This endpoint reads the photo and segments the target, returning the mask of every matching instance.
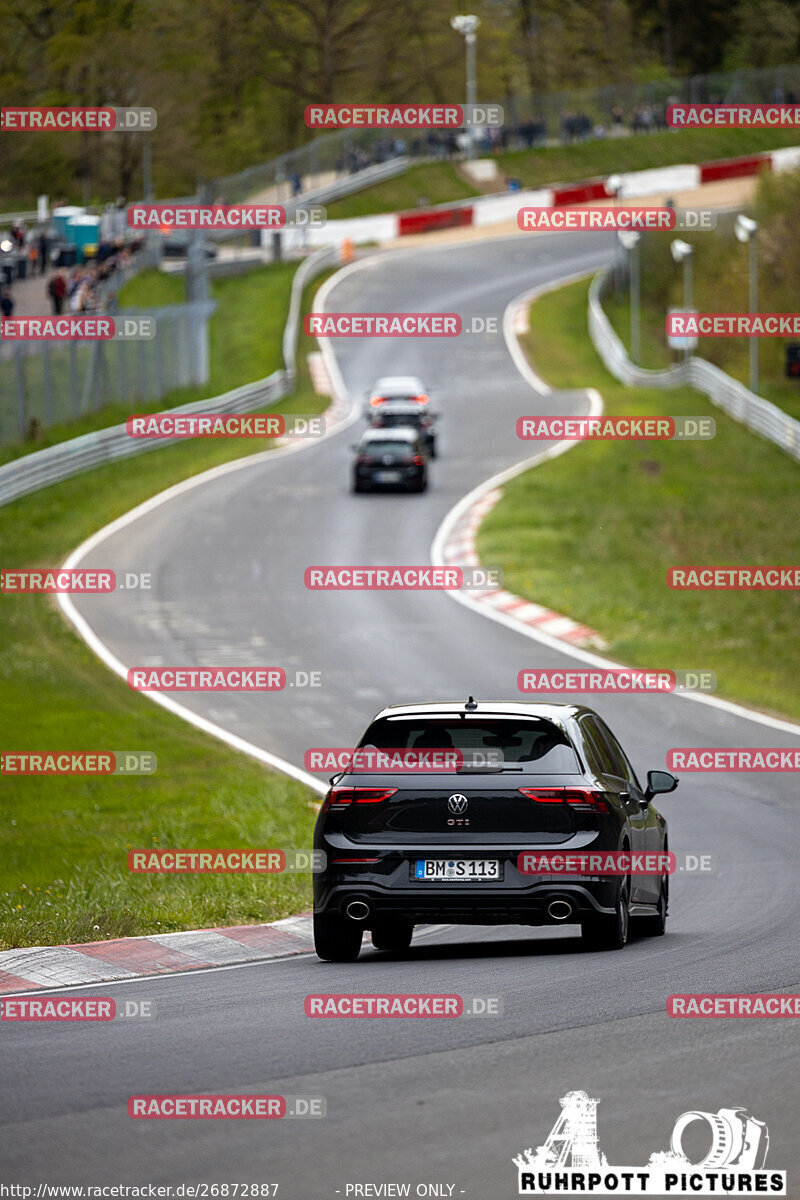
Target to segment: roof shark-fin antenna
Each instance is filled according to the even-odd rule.
[[[470,695],[466,704],[464,708],[468,711],[472,711],[477,710],[478,706],[474,699],[473,695]]]

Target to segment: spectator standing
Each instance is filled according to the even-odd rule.
[[[38,240],[38,258],[41,275],[46,274],[49,250],[49,241],[46,232],[42,231],[39,235]]]
[[[0,313],[3,319],[11,318],[14,310],[14,302],[10,291],[7,287],[3,287],[0,291]]]
[[[67,283],[64,275],[63,270],[58,270],[51,278],[48,283],[47,290],[52,306],[52,311],[54,315],[61,315],[67,290]]]

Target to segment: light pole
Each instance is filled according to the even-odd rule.
[[[466,63],[466,103],[468,107],[476,105],[477,99],[476,59],[477,30],[480,25],[480,18],[475,15],[457,15],[450,19],[451,28],[465,37]],[[469,131],[468,152],[471,159],[474,155],[474,131],[470,124]]]
[[[679,239],[675,239],[671,242],[670,249],[673,260],[677,263],[683,263],[683,300],[684,310],[688,312],[693,308],[693,301],[692,258],[693,252],[692,245]]]
[[[625,250],[629,252],[630,260],[630,328],[631,358],[634,363],[639,363],[641,356],[641,308],[640,285],[640,261],[639,248],[640,234],[633,231],[618,231],[618,238]]]
[[[758,308],[758,280],[757,241],[758,225],[756,221],[739,213],[735,221],[735,237],[742,243],[749,243],[749,310],[751,315],[756,313]],[[757,394],[758,388],[758,337],[750,335],[750,390]]]

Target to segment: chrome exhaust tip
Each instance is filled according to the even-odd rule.
[[[559,922],[563,922],[569,919],[573,914],[573,906],[571,902],[567,900],[558,898],[553,900],[548,904],[547,909],[548,916],[553,920]]]
[[[347,903],[345,908],[345,912],[348,918],[356,922],[362,922],[366,920],[370,913],[370,906],[365,900],[355,899]]]

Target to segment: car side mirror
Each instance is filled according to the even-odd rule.
[[[660,770],[648,771],[647,780],[647,787],[645,796],[648,801],[655,795],[672,792],[676,789],[680,780],[669,772]]]

